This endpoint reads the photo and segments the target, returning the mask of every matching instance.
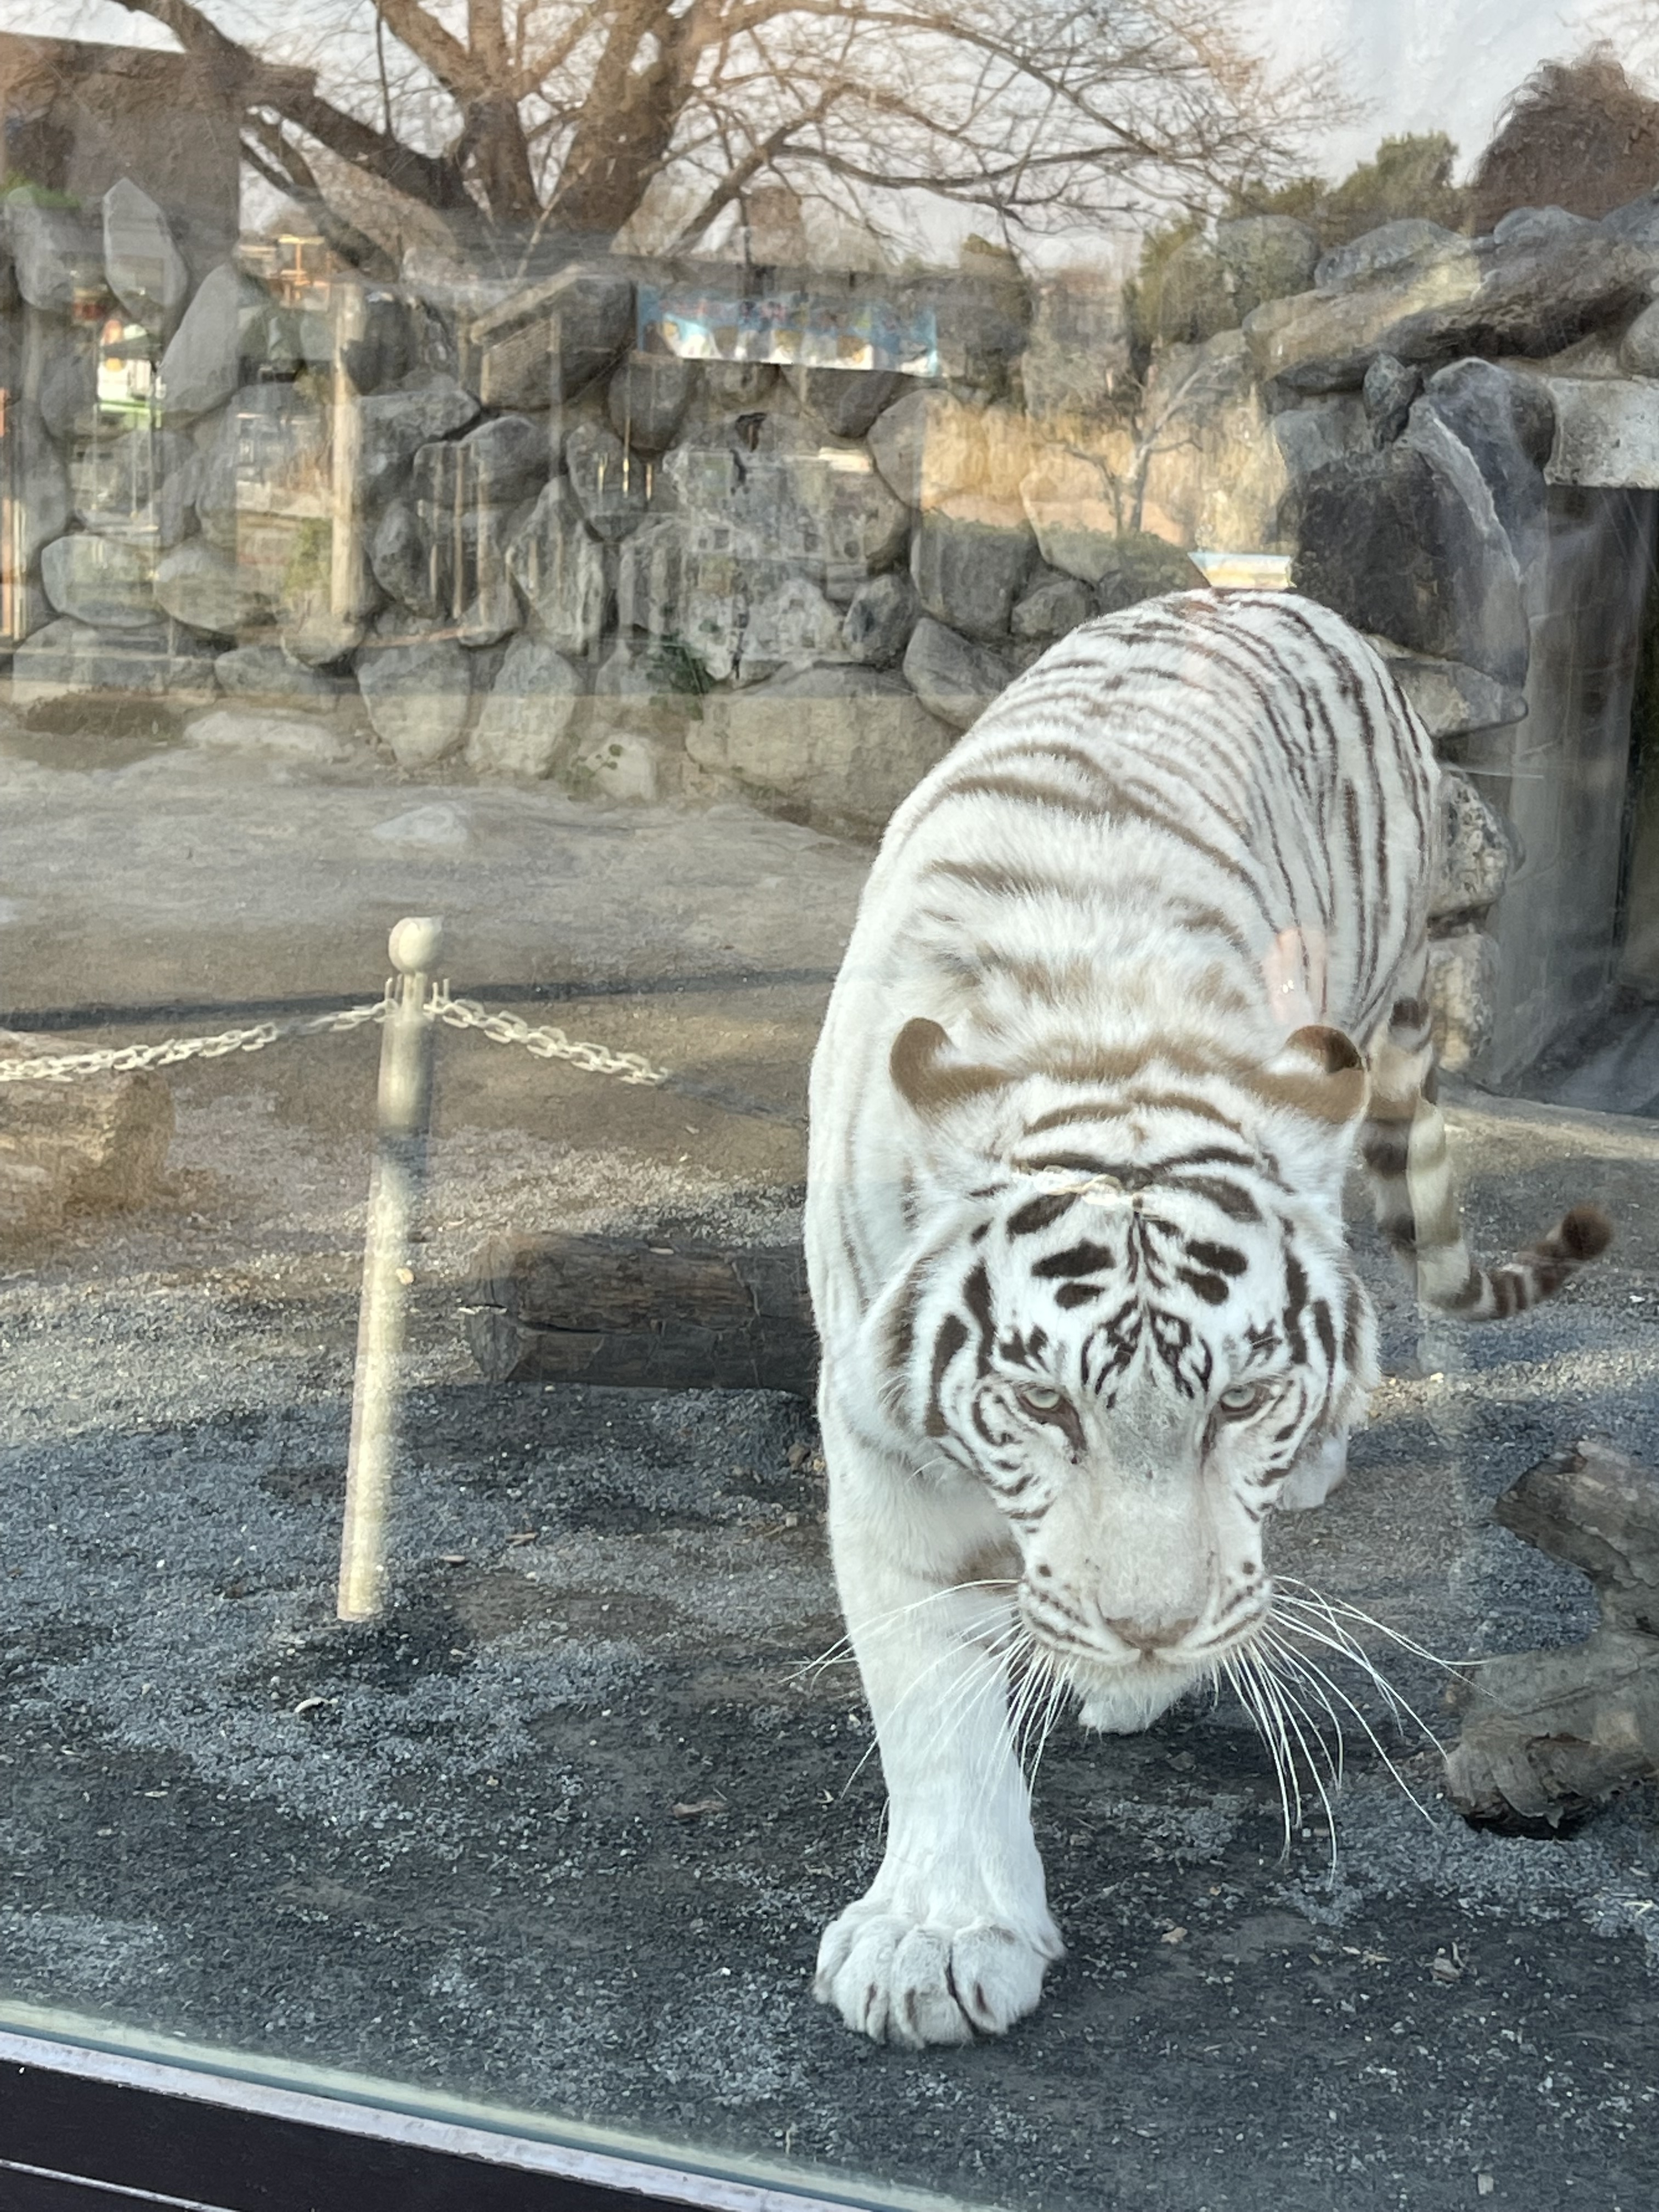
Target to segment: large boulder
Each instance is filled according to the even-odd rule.
[[[1318,258],[1310,282],[1322,292],[1339,292],[1449,259],[1458,259],[1468,255],[1469,241],[1461,234],[1424,217],[1406,217],[1389,222]]]
[[[903,676],[927,711],[953,731],[966,730],[1013,678],[1014,671],[1009,661],[927,616],[917,623],[903,659]]]
[[[1119,534],[1120,509],[1102,464],[1087,456],[1056,447],[1045,455],[1020,481],[1020,499],[1044,563],[1092,585],[1109,562]]]
[[[926,387],[912,390],[884,411],[869,430],[866,444],[883,482],[908,507],[929,509],[962,494],[1009,504],[1020,500],[1022,483],[1047,449],[1044,439],[1022,408],[970,405],[946,391]]]
[[[1366,640],[1386,664],[1392,677],[1432,739],[1515,724],[1527,717],[1528,705],[1524,692],[1507,686],[1459,661],[1413,652],[1394,640],[1372,633]]]
[[[1012,637],[1022,644],[1042,648],[1065,635],[1097,612],[1093,592],[1083,581],[1071,575],[1047,570],[1036,579],[1012,610],[1010,626]]]
[[[841,647],[851,661],[878,668],[890,668],[900,660],[920,614],[920,605],[914,584],[906,570],[892,570],[869,580],[855,592],[845,612],[841,627]]]
[[[416,503],[434,527],[445,527],[454,515],[482,507],[507,507],[535,498],[554,464],[555,453],[547,423],[524,415],[506,415],[485,421],[458,440],[428,442],[417,448],[413,459],[412,488]]]
[[[272,382],[242,386],[198,453],[195,465],[194,502],[200,529],[222,551],[246,559],[254,557],[242,526],[246,517],[276,516],[291,523],[325,522],[331,507],[330,427],[322,409],[307,392],[289,382]]]
[[[438,640],[393,646],[365,646],[357,655],[356,672],[368,718],[376,735],[388,746],[400,767],[416,770],[431,767],[460,748],[470,703],[471,667],[467,653],[451,641]]]
[[[568,750],[568,734],[581,684],[575,671],[556,648],[526,636],[519,636],[508,646],[499,672],[482,704],[465,750],[467,763],[476,773],[534,778],[547,777]]]
[[[48,600],[59,613],[96,629],[148,629],[154,622],[153,561],[145,550],[99,536],[79,533],[58,538],[45,549],[41,557],[41,577]]]
[[[356,483],[360,506],[377,514],[386,501],[406,491],[416,452],[435,441],[449,438],[477,417],[479,403],[449,376],[435,375],[420,387],[378,393],[360,400],[356,405],[359,446]]]
[[[1271,428],[1293,489],[1316,470],[1334,461],[1370,451],[1376,443],[1368,410],[1358,395],[1346,393],[1314,398],[1281,410],[1271,418]]]
[[[1465,359],[1436,372],[1411,410],[1411,422],[1420,424],[1431,419],[1442,422],[1474,460],[1491,495],[1498,518],[1523,564],[1540,550],[1546,520],[1545,466],[1555,438],[1555,410],[1545,379],[1511,372],[1480,359]]]
[[[12,703],[19,712],[62,697],[137,694],[155,698],[170,708],[210,704],[215,696],[212,656],[205,647],[166,625],[101,630],[66,617],[52,623],[32,635],[16,649],[12,664]]]
[[[1467,776],[1444,767],[1441,772],[1440,830],[1436,870],[1430,893],[1429,911],[1431,921],[1484,910],[1500,896],[1514,859],[1510,838],[1500,817],[1480,794]]]
[[[129,313],[155,336],[166,338],[173,330],[189,293],[189,272],[174,241],[168,222],[156,203],[125,176],[108,188],[102,200],[103,258],[109,287]]]
[[[1034,323],[1021,366],[1021,381],[1026,409],[1039,422],[1063,431],[1071,423],[1097,424],[1123,394],[1133,374],[1132,346],[1121,283],[1108,272],[1072,269],[1037,280]]]
[[[953,739],[898,678],[864,667],[830,665],[783,675],[756,688],[705,700],[702,718],[687,724],[686,752],[700,767],[733,785],[769,811],[832,831],[877,835],[897,805],[946,751]]]
[[[1152,430],[1142,482],[1143,516],[1158,533],[1188,545],[1221,547],[1235,551],[1278,550],[1281,502],[1290,485],[1289,473],[1241,333],[1229,330],[1200,347],[1170,347],[1154,360],[1147,375],[1144,413]]]
[[[1425,260],[1411,260],[1345,290],[1321,291],[1269,302],[1247,319],[1245,334],[1259,373],[1298,391],[1316,392],[1358,388],[1371,361],[1384,351],[1406,362],[1435,367],[1464,356],[1546,356],[1593,331],[1626,319],[1644,302],[1652,275],[1652,257],[1617,238],[1598,234],[1503,251],[1464,240]]]
[[[234,637],[251,626],[270,620],[271,602],[261,588],[258,573],[198,538],[184,543],[162,556],[154,574],[154,600],[168,614],[194,629],[223,637]]]
[[[890,404],[906,381],[897,373],[884,370],[801,368],[791,370],[788,381],[807,412],[836,438],[861,438],[882,411]]]
[[[1491,1041],[1498,969],[1498,951],[1493,940],[1476,927],[1452,930],[1431,940],[1429,958],[1428,994],[1437,1056],[1441,1066],[1453,1074],[1462,1073],[1477,1060]]]
[[[518,287],[471,322],[467,343],[477,366],[470,376],[487,407],[539,411],[574,395],[615,361],[634,330],[634,293],[631,280],[616,271],[573,269],[528,290]]]
[[[1360,629],[1380,632],[1413,651],[1460,660],[1510,686],[1525,682],[1529,638],[1517,565],[1483,481],[1466,450],[1437,422],[1378,453],[1354,457],[1316,470],[1300,489],[1300,546],[1291,570],[1296,588],[1328,605]]]
[[[43,548],[63,534],[73,512],[71,490],[62,452],[46,428],[37,410],[25,404],[9,415],[7,425],[16,525],[21,537],[14,555],[25,574],[32,570]]]
[[[921,607],[935,620],[969,636],[987,641],[1006,636],[1012,607],[1021,592],[1035,558],[1037,538],[1021,510],[964,496],[924,513],[911,542],[911,574]]]
[[[564,654],[583,657],[593,651],[600,637],[610,595],[604,551],[587,529],[569,479],[557,477],[548,483],[506,550],[506,568],[525,605],[526,625],[532,635]]]
[[[225,404],[238,390],[244,360],[256,357],[266,349],[274,305],[261,288],[227,261],[204,277],[162,354],[158,373],[158,404],[165,417],[175,422],[203,415]]]
[[[374,529],[369,543],[369,562],[374,577],[388,598],[424,620],[435,619],[440,611],[433,548],[426,532],[421,528],[412,501],[399,498],[388,503]]]
[[[21,367],[22,398],[35,408],[45,428],[61,443],[68,447],[92,434],[97,427],[98,338],[96,326],[26,311]]]

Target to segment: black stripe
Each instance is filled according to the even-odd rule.
[[[1035,1277],[1046,1279],[1060,1277],[1076,1277],[1092,1273],[1115,1264],[1115,1255],[1109,1248],[1085,1242],[1046,1257],[1035,1264],[1032,1273]]]

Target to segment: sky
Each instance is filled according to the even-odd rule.
[[[1365,108],[1358,122],[1332,131],[1310,148],[1310,167],[1336,177],[1370,154],[1382,136],[1443,129],[1460,148],[1459,173],[1466,176],[1510,94],[1540,60],[1573,55],[1599,36],[1611,36],[1621,54],[1659,89],[1659,0],[1293,0],[1283,10],[1261,9],[1264,23],[1279,23],[1268,52],[1289,66],[1322,49],[1336,53],[1349,91]],[[106,0],[0,0],[0,29],[90,39],[117,44],[168,46],[175,42],[158,24]],[[204,0],[209,13],[233,35],[246,34],[266,13],[270,0]],[[307,0],[291,0],[283,21],[297,27],[308,12]],[[337,27],[341,0],[311,0]],[[364,32],[372,18],[362,0]]]

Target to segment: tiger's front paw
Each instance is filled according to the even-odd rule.
[[[1037,1929],[1023,1932],[987,1918],[916,1917],[868,1896],[846,1910],[824,1932],[812,1992],[819,2002],[834,2006],[848,2026],[878,2040],[913,2047],[968,2043],[977,2034],[1000,2034],[1038,2004],[1045,1967],[1064,1948],[1046,1913]]]

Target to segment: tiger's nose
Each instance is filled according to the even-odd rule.
[[[1197,1624],[1199,1615],[1152,1623],[1125,1618],[1108,1618],[1104,1625],[1122,1641],[1146,1654],[1178,1644]]]

